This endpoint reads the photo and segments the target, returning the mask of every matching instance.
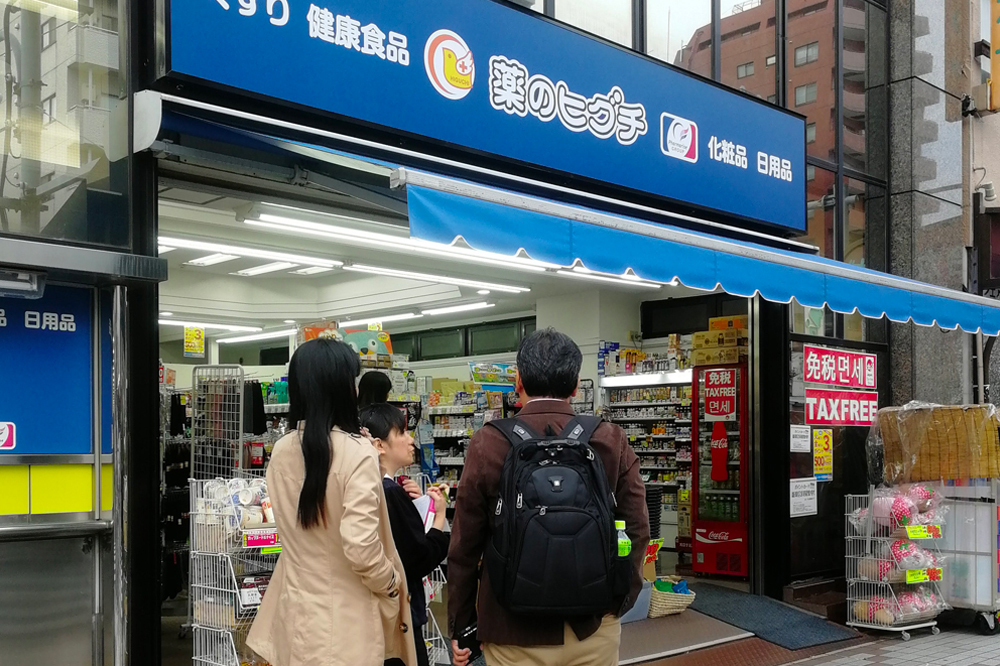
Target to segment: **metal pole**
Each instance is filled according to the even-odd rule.
[[[977,379],[977,394],[976,399],[979,404],[985,404],[988,400],[985,389],[984,351],[984,344],[983,335],[980,330],[975,336],[976,346],[976,357],[977,361],[976,365]]]
[[[22,227],[27,234],[36,235],[40,230],[40,205],[36,192],[40,182],[41,135],[43,122],[41,100],[41,20],[38,12],[21,9],[20,17],[21,51],[20,72],[20,89],[18,101],[20,136],[22,146],[21,175],[23,194],[21,217]]]
[[[103,377],[100,339],[102,331],[101,318],[100,293],[95,290],[92,294],[92,423],[92,452],[94,457],[93,472],[93,518],[97,521],[101,521],[102,505],[102,452],[103,448],[102,435],[102,387]],[[104,664],[104,575],[102,538],[95,538],[93,552],[94,578],[92,627],[92,653],[94,666]]]
[[[127,476],[128,438],[127,396],[128,392],[128,350],[125,338],[128,330],[127,318],[126,287],[118,285],[114,291],[112,322],[112,434],[114,479],[113,498],[114,606],[114,666],[129,666],[127,604],[129,587],[127,554],[128,550],[126,523],[128,494]]]

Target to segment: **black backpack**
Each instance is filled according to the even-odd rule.
[[[556,436],[549,426],[545,436],[538,436],[516,418],[488,422],[503,433],[511,444],[500,478],[499,495],[493,518],[493,532],[486,548],[485,563],[495,595],[501,606],[514,613],[567,617],[585,615],[603,615],[621,606],[630,586],[631,564],[628,557],[618,557],[617,534],[614,525],[616,501],[601,459],[588,442],[601,422],[601,418],[577,416]]]

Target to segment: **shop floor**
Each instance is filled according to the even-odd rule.
[[[687,610],[677,615],[625,624],[622,628],[622,632],[619,663],[623,666],[706,648],[751,637],[750,633],[692,610]]]

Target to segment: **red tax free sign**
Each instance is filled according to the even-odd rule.
[[[734,421],[736,417],[736,370],[725,369],[713,369],[705,371],[704,388],[704,421]]]
[[[804,345],[804,382],[854,388],[877,389],[877,357],[873,354],[859,353],[808,345]]]
[[[806,389],[806,424],[811,425],[847,425],[870,426],[876,417],[878,410],[878,394],[874,392],[842,391],[815,389]]]

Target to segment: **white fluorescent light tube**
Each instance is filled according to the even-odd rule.
[[[344,266],[345,271],[361,272],[379,275],[461,286],[499,291],[509,293],[523,293],[530,292],[529,288],[506,285],[452,277],[436,275],[358,264]]]
[[[421,311],[424,315],[442,315],[490,308],[496,305],[492,303],[478,302],[468,304],[425,310]]]
[[[235,255],[220,253],[218,253],[199,258],[184,263],[187,265],[202,267],[206,267],[215,265],[241,258],[237,255]]]
[[[432,256],[441,256],[446,258],[534,271],[559,268],[558,265],[517,256],[511,256],[426,241],[401,235],[397,236],[344,227],[312,222],[268,214],[261,214],[258,220],[244,220],[248,225],[280,231],[292,231],[302,234],[322,237],[348,244],[383,247],[398,252],[410,251]]]
[[[639,287],[655,289],[659,289],[662,285],[654,283],[629,279],[624,279],[601,274],[584,271],[570,270],[559,270],[555,273],[560,276],[575,278],[599,281],[611,283],[626,287]]]
[[[690,384],[694,373],[690,370],[674,371],[665,373],[645,374],[617,375],[602,377],[600,381],[601,387],[613,388],[618,387],[645,386],[672,385]]]
[[[283,329],[283,330],[260,333],[251,335],[241,336],[230,338],[218,338],[217,343],[231,343],[248,342],[273,339],[282,338],[286,338],[297,333],[297,329]]]
[[[158,245],[158,254],[161,255],[176,250],[177,248],[169,246],[162,245]]]
[[[189,239],[185,239],[166,236],[158,236],[158,243],[173,248],[180,248],[222,253],[245,257],[266,259],[304,265],[331,268],[343,265],[340,261],[268,250]]]
[[[352,326],[365,326],[374,323],[382,323],[414,319],[423,317],[424,314],[410,313],[405,314],[391,315],[376,317],[368,317],[362,320],[350,321],[343,321],[339,322],[342,328],[346,328]]]
[[[296,267],[298,264],[287,262],[276,262],[238,271],[233,274],[247,277],[251,277]]]
[[[256,327],[211,323],[192,322],[160,319],[158,323],[165,326],[181,326],[193,328],[212,329],[224,330],[232,332],[255,332],[263,329]]]
[[[293,274],[310,276],[328,272],[334,269],[329,268],[315,266],[304,268],[290,272]]]

